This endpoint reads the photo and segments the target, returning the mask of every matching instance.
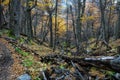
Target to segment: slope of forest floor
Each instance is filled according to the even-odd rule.
[[[25,41],[25,37],[20,38],[19,40],[15,40],[8,35],[6,34],[5,34],[1,36],[0,41],[2,43],[11,51],[12,57],[14,60],[14,62],[10,69],[11,75],[11,79],[9,80],[15,80],[21,75],[25,73],[28,73],[32,78],[32,80],[40,80],[45,79],[43,80],[48,79],[56,80],[54,79],[61,80],[99,80],[109,80],[109,79],[113,80],[118,79],[114,76],[119,75],[120,77],[120,74],[113,69],[113,70],[107,66],[104,66],[104,64],[98,62],[93,63],[92,61],[88,62],[84,62],[83,58],[88,57],[90,57],[92,54],[84,54],[84,57],[83,55],[78,57],[73,56],[70,54],[64,56],[60,54],[60,50],[56,50],[54,53],[53,50],[51,48],[47,47],[47,43],[44,44],[46,45],[40,45],[34,41],[27,42]],[[107,56],[116,55],[116,52],[114,51],[104,51],[104,50],[100,52],[98,48],[98,51],[96,49],[96,53],[94,50],[93,55],[96,55],[99,51],[99,56]],[[118,80],[120,79],[119,77]],[[52,56],[53,55],[55,56]],[[97,56],[96,57],[97,59]],[[80,60],[82,61],[79,61]]]

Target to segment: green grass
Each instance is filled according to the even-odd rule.
[[[25,39],[21,37],[19,40],[20,43],[24,43],[25,41]]]
[[[41,80],[41,78],[37,77],[33,80]]]
[[[13,35],[13,30],[8,30],[7,33],[8,36],[15,39],[17,38]]]
[[[115,73],[116,72],[110,71],[106,71],[105,74],[111,76],[113,76]]]
[[[29,53],[21,50],[20,48],[16,47],[15,50],[17,52],[23,56],[25,57],[29,55]]]
[[[23,62],[23,65],[27,67],[31,67],[33,64],[34,63],[33,60],[27,59],[26,58]]]

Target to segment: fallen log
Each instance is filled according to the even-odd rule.
[[[76,63],[77,63],[82,66],[86,67],[90,66],[88,67],[95,67],[106,70],[114,71],[120,73],[120,57],[109,56],[105,57],[106,56],[92,57],[87,58],[83,57],[77,57],[71,56],[70,58],[70,56],[55,54],[51,55],[43,56],[41,58],[41,61],[48,61],[46,62],[51,61],[58,61],[54,59],[56,59],[60,58],[66,62],[69,63],[71,62],[71,60]]]

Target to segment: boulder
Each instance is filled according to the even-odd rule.
[[[13,63],[13,59],[12,59],[10,50],[2,43],[0,43],[0,80],[9,80],[9,76],[10,76],[9,72],[9,68]]]

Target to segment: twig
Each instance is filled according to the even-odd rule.
[[[66,76],[63,75],[61,76],[56,78],[55,80],[60,80],[64,78]]]
[[[42,74],[44,78],[44,80],[47,80],[46,76],[43,70],[42,73]]]
[[[71,63],[80,77],[82,79],[80,80],[85,80],[81,73],[80,73],[73,62],[72,60]]]

